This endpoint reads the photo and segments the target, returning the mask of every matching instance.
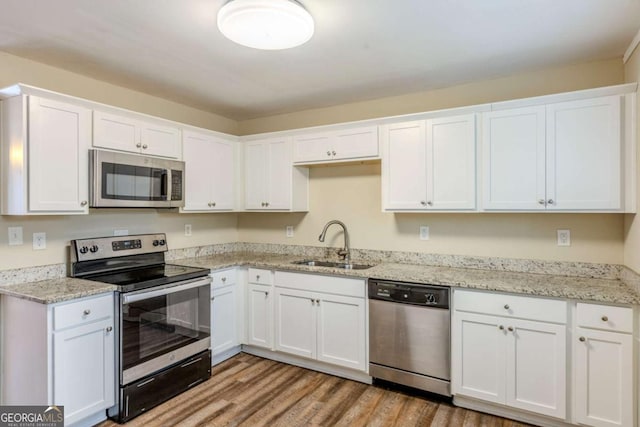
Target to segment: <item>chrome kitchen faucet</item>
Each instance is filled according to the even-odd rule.
[[[330,220],[324,227],[319,237],[319,242],[324,242],[325,240],[327,230],[331,225],[335,224],[339,225],[343,228],[344,240],[344,248],[337,251],[337,254],[343,259],[346,264],[351,264],[350,245],[349,236],[348,231],[346,225],[342,222],[338,220]]]

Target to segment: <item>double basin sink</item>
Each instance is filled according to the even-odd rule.
[[[367,269],[373,267],[373,265],[361,264],[357,264],[342,262],[338,262],[318,260],[302,260],[292,262],[292,264],[298,265],[302,265],[314,267],[319,267],[338,268],[348,270],[360,270]]]

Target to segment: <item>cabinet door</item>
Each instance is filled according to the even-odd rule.
[[[364,299],[318,293],[316,294],[318,335],[317,344],[317,360],[366,372],[365,356],[366,348],[365,333],[365,314]]]
[[[425,121],[410,122],[390,125],[382,129],[385,154],[382,159],[384,203],[384,210],[417,210],[426,208],[427,183],[426,174],[427,167],[426,162],[426,144]]]
[[[95,414],[113,405],[115,396],[115,372],[113,319],[105,320],[53,333],[53,404],[65,406],[65,425],[73,423],[84,418]]]
[[[212,206],[213,210],[233,210],[235,206],[235,142],[224,140],[220,138],[216,138],[212,141],[214,154],[209,171],[209,176],[213,183],[212,202]]]
[[[308,292],[283,288],[275,288],[275,350],[309,358],[316,358],[316,319],[315,300],[312,294]]]
[[[267,165],[268,163],[267,176],[268,188],[265,208],[270,210],[274,209],[281,210],[291,210],[292,173],[291,146],[289,139],[283,139],[269,142],[267,150]]]
[[[141,153],[156,156],[172,158],[179,158],[181,150],[181,139],[180,130],[176,128],[149,123],[139,122],[140,130]]]
[[[554,417],[564,419],[566,414],[566,326],[521,320],[505,319],[508,324],[507,331],[507,385],[506,404],[513,407]]]
[[[181,210],[188,211],[204,211],[212,209],[211,204],[213,197],[213,180],[211,176],[213,170],[211,163],[215,157],[215,146],[212,141],[212,137],[202,134],[191,132],[184,132],[183,139],[183,159],[185,162],[185,205]]]
[[[64,103],[31,96],[29,100],[29,138],[28,151],[29,211],[38,212],[88,214],[88,151],[91,139],[91,127],[90,110]]]
[[[215,356],[238,345],[236,318],[236,289],[235,285],[212,289],[211,316],[212,355]]]
[[[545,106],[496,111],[483,114],[483,138],[482,142],[483,160],[483,208],[487,210],[545,210]]]
[[[294,137],[293,143],[294,149],[294,162],[305,162],[328,161],[334,159],[331,152],[332,138],[329,133],[321,133],[319,134],[299,135],[301,136]]]
[[[575,403],[576,421],[582,424],[598,427],[627,426],[633,425],[634,414],[633,357],[633,340],[631,335],[625,334],[593,330],[577,327],[574,361],[575,393]]]
[[[378,130],[376,126],[370,127],[358,128],[339,131],[334,134],[333,143],[331,150],[331,155],[334,160],[348,159],[369,158],[379,156]]]
[[[427,122],[427,150],[426,154],[427,174],[427,207],[435,209],[474,209],[476,204],[475,189],[476,185],[475,174],[476,155],[475,114],[429,120]]]
[[[141,146],[139,133],[140,129],[136,120],[128,117],[115,115],[94,110],[93,113],[93,146],[98,147],[130,152],[140,152]]]
[[[505,320],[498,317],[467,313],[455,312],[453,321],[452,338],[452,387],[454,394],[459,394],[501,404],[505,404],[506,358],[506,327]]]
[[[247,209],[264,209],[264,204],[267,198],[267,152],[268,148],[265,142],[249,142],[245,144],[245,204]]]
[[[248,284],[248,311],[247,340],[248,344],[267,348],[271,349],[273,345],[273,335],[272,331],[273,327],[273,298],[271,294],[271,286],[260,285],[256,284]]]
[[[621,175],[621,150],[620,111],[621,99],[618,95],[586,100],[551,104],[547,106],[547,209],[621,209],[622,196]]]

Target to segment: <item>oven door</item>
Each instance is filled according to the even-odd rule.
[[[124,385],[148,375],[210,348],[210,278],[207,277],[120,295],[120,361],[121,371],[120,384]]]

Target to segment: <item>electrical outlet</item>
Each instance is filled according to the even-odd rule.
[[[129,235],[129,231],[126,229],[114,229],[113,232],[113,236],[125,236]]]
[[[427,226],[420,226],[419,232],[419,236],[420,240],[429,240],[429,227]]]
[[[46,233],[44,232],[40,232],[36,233],[33,233],[33,249],[36,250],[42,250],[46,249]]]
[[[570,230],[566,229],[560,230],[561,229],[557,230],[557,245],[560,246],[569,246],[571,245],[571,241]]]
[[[192,236],[192,225],[190,224],[185,224],[184,228],[184,232],[185,236]]]
[[[23,229],[20,225],[15,227],[8,227],[8,244],[11,245],[22,245],[23,243]]]
[[[286,237],[288,238],[292,238],[294,235],[294,227],[292,226],[286,226]]]

